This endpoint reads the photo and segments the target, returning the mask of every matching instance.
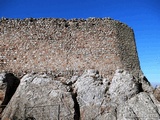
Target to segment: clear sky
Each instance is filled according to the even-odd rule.
[[[160,0],[0,0],[0,17],[15,18],[31,18],[29,17],[38,18],[44,18],[42,17],[51,18],[64,18],[68,19],[73,18],[83,18],[85,19],[89,17],[110,17],[114,19],[125,23],[134,29],[137,47],[141,67],[144,73],[149,80],[153,84],[160,84]]]

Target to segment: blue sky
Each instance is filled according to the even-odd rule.
[[[0,17],[15,18],[30,18],[28,17],[41,18],[45,17],[48,18],[64,18],[68,19],[73,18],[78,18],[99,17],[110,17],[125,23],[134,29],[137,47],[139,57],[142,70],[146,76],[152,84],[160,84],[160,0],[0,0]]]

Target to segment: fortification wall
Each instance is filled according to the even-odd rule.
[[[109,19],[99,19],[91,18],[86,20],[80,19],[64,20],[66,19],[33,19],[33,18],[21,20],[15,19],[4,19],[4,18],[0,20],[0,71],[11,71],[17,74],[25,72],[35,72],[48,71],[46,72],[55,71],[82,71],[86,69],[98,69],[101,74],[111,79],[112,75],[117,68],[121,68],[126,69],[130,71],[136,71],[140,70],[139,62],[136,49],[133,30],[126,25],[117,21]]]

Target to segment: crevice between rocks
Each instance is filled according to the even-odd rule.
[[[75,111],[74,116],[74,120],[80,120],[80,107],[77,100],[77,93],[72,92],[72,98],[74,102],[74,109]]]

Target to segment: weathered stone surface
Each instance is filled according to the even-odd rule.
[[[105,95],[105,93],[107,88],[108,87],[103,85],[102,79],[100,79],[96,78],[96,71],[91,72],[91,70],[86,71],[81,77],[79,77],[75,84],[75,88],[77,91],[78,96],[77,97],[78,100],[82,102],[81,103],[85,104],[85,103],[87,104],[96,102],[97,104],[101,104]],[[80,105],[81,107],[81,104]]]
[[[75,88],[77,93],[77,99],[80,109],[81,120],[92,120],[90,119],[98,120],[106,120],[112,118],[113,120],[116,118],[115,115],[115,110],[116,108],[114,104],[107,103],[107,100],[109,103],[109,99],[106,92],[108,91],[109,85],[105,83],[107,83],[106,79],[102,79],[99,74],[98,71],[91,69],[90,70],[86,70],[81,77],[79,77],[75,84]]]
[[[0,73],[0,87],[2,85],[3,81],[2,80],[4,79],[5,75],[5,73]]]
[[[149,95],[152,100],[153,103],[155,104],[159,114],[160,112],[160,102],[155,98],[154,94],[150,93]]]
[[[145,77],[143,73],[140,73],[140,76],[138,80],[140,84],[141,83],[142,88],[144,92],[153,93],[154,88],[153,88],[147,78]]]
[[[160,100],[160,86],[157,86],[154,91],[154,95],[159,102]]]
[[[140,81],[141,78],[137,78],[128,72],[120,69],[116,71],[112,81],[105,78],[102,78],[98,71],[93,69],[89,69],[84,72],[81,76],[72,76],[71,78],[59,77],[55,77],[51,75],[43,74],[28,74],[23,77],[19,86],[15,94],[8,105],[4,111],[2,115],[2,120],[8,119],[23,120],[28,117],[33,118],[40,120],[58,120],[56,119],[65,120],[127,120],[160,120],[160,102],[156,99],[151,91],[149,91],[150,85],[144,90],[143,85],[141,85],[145,83]]]
[[[45,74],[37,75],[39,74],[26,74],[21,80],[21,82],[18,88],[16,93],[3,113],[2,118],[2,119],[7,118],[19,120],[23,120],[28,117],[33,117],[36,119],[42,120],[43,119],[47,120],[47,119],[51,120],[60,119],[65,120],[69,120],[74,119],[74,103],[72,98],[72,94],[69,92],[67,92],[67,86],[63,85],[60,81],[53,80],[52,77],[50,77]]]
[[[117,120],[139,120],[133,110],[128,104],[128,102],[126,102],[126,103],[119,106],[118,105],[117,112]]]
[[[5,76],[5,73],[0,73],[0,104],[1,104],[3,100],[5,95],[5,90],[6,86],[7,85],[3,84],[3,80]],[[1,108],[0,110],[1,112]]]
[[[159,108],[160,107],[155,104],[155,99],[152,95],[151,93],[151,95],[145,92],[142,92],[138,94],[126,102],[126,103],[119,106],[118,105],[117,113],[117,117],[118,119],[116,120],[158,120],[160,119]]]
[[[117,104],[121,104],[123,103],[132,97],[137,94],[141,91],[141,87],[140,89],[141,86],[139,85],[134,77],[135,76],[133,76],[126,71],[122,70],[118,70],[120,69],[116,70],[116,72],[112,80],[111,84],[109,88],[109,91],[108,91],[110,95],[111,101],[117,103]]]

